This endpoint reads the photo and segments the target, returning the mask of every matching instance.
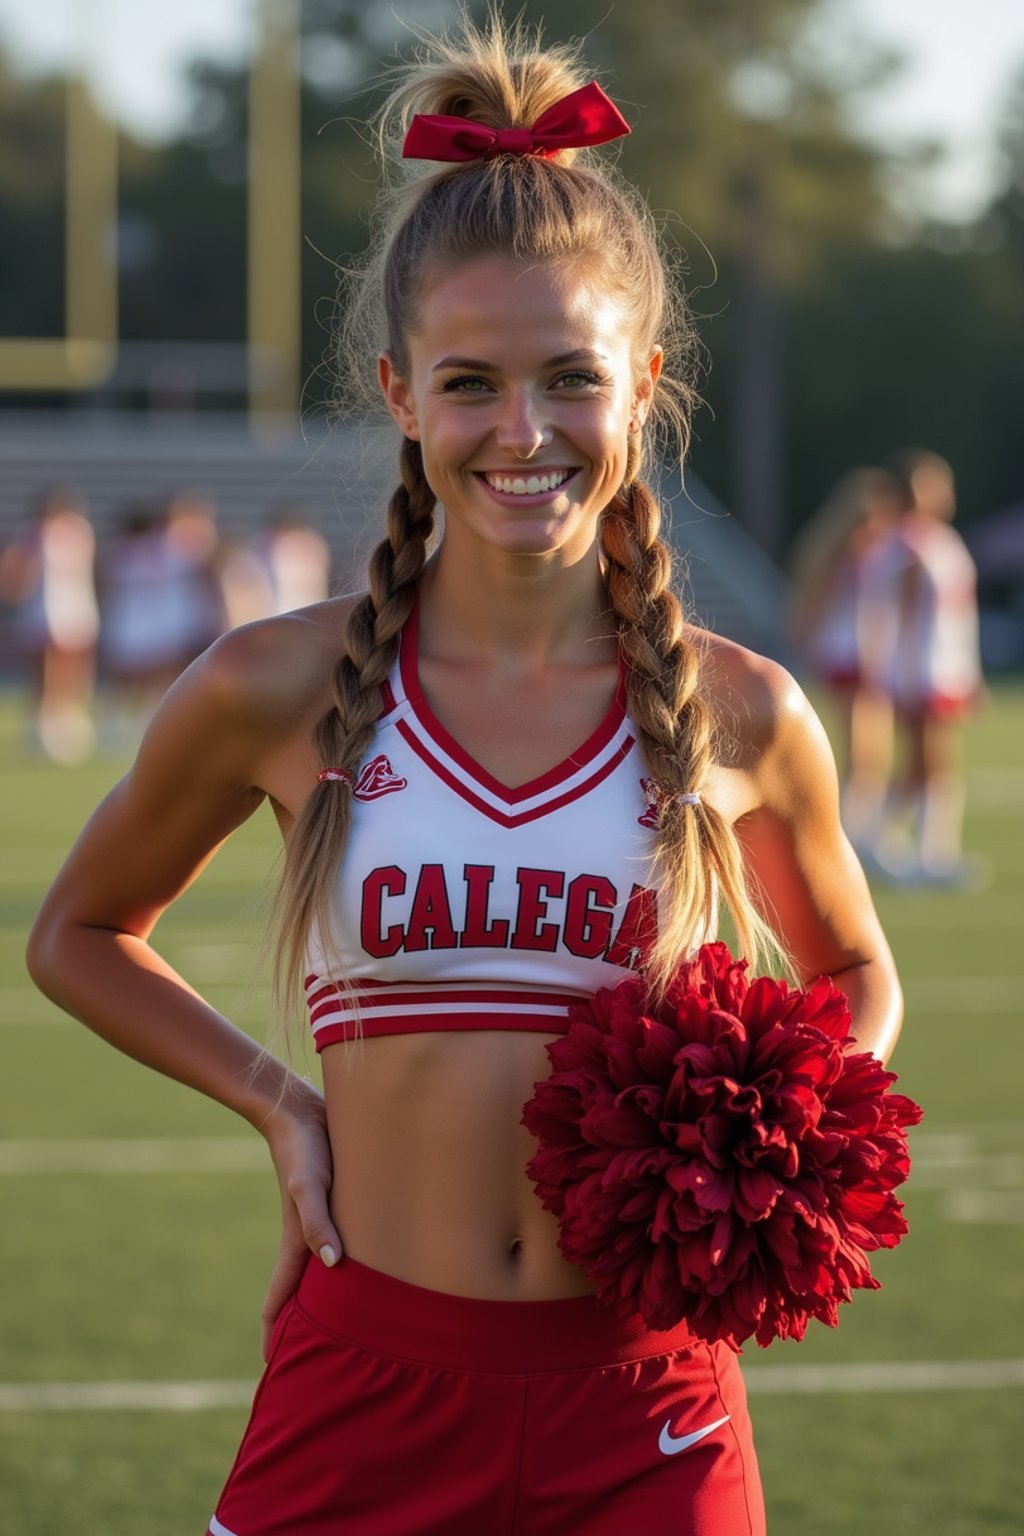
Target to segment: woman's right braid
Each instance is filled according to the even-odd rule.
[[[435,499],[424,475],[419,443],[406,438],[401,451],[401,482],[388,504],[386,537],[376,546],[369,564],[369,592],[352,609],[346,632],[346,647],[333,672],[335,702],[314,727],[314,741],[321,766],[344,770],[346,776],[314,784],[287,841],[283,874],[274,911],[276,934],[276,996],[283,1009],[299,995],[309,937],[314,927],[322,944],[330,946],[329,904],[350,829],[352,785],[362,757],[372,741],[382,704],[381,688],[397,659],[401,631],[412,610],[434,520]]]
[[[416,587],[425,562],[427,542],[433,529],[435,498],[424,477],[419,443],[406,438],[400,454],[401,482],[389,502],[385,538],[376,546],[369,563],[369,591],[352,610],[346,632],[346,647],[334,671],[335,707],[324,716],[317,727],[316,740],[322,763],[355,770],[372,737],[381,706],[380,689],[395,663],[401,631],[412,610]]]

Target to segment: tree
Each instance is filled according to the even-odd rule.
[[[1005,181],[975,236],[941,241],[901,206],[894,158],[860,141],[849,125],[850,101],[883,83],[895,60],[867,44],[839,47],[822,25],[826,0],[639,0],[596,10],[583,0],[525,0],[525,19],[543,22],[552,40],[583,35],[585,55],[636,128],[621,146],[621,167],[661,213],[667,240],[680,259],[693,315],[712,360],[696,425],[693,464],[719,495],[781,545],[842,470],[914,438],[952,458],[969,508],[1000,498],[1023,477],[1015,415],[1024,355],[1024,78],[1008,105],[1003,131]],[[120,224],[122,334],[128,339],[243,340],[244,333],[248,72],[198,59],[190,70],[190,115],[172,144],[146,148],[123,134]],[[316,369],[329,349],[337,264],[361,251],[378,178],[366,126],[380,95],[379,71],[416,40],[386,0],[302,0],[304,364],[312,408],[331,391]],[[22,81],[0,63],[0,332],[59,335],[62,329],[62,81]],[[428,29],[455,15],[455,0],[416,0],[414,23]]]
[[[997,240],[1011,252],[1019,267],[1024,267],[1024,63],[1018,71],[1008,96],[998,139],[1003,168],[1002,185],[997,191],[983,224],[995,232]]]
[[[787,469],[783,461],[787,390],[784,324],[789,295],[828,267],[846,242],[860,239],[885,208],[885,155],[855,138],[845,123],[845,105],[851,94],[877,83],[893,65],[889,56],[865,46],[853,60],[831,58],[810,29],[822,8],[818,0],[764,0],[755,7],[742,0],[638,0],[609,10],[591,32],[591,11],[578,0],[555,0],[542,6],[552,34],[565,35],[579,29],[596,64],[614,64],[614,91],[638,126],[622,150],[622,168],[647,191],[654,206],[669,210],[672,235],[686,252],[694,304],[714,367],[704,388],[711,410],[699,419],[693,461],[771,551],[782,547],[787,519]],[[527,3],[527,16],[542,10]]]
[[[58,78],[28,81],[16,75],[0,52],[0,244],[0,335],[7,337],[60,336],[64,329],[63,251],[64,247],[63,174],[64,144],[64,86]]]

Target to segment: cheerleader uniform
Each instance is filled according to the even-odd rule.
[[[862,645],[861,622],[861,559],[851,553],[845,556],[832,580],[827,603],[808,644],[808,658],[816,676],[830,688],[838,692],[854,691],[863,683],[861,657]]]
[[[249,1425],[207,1536],[629,1536],[640,1529],[690,1536],[764,1536],[764,1513],[743,1384],[733,1351],[695,1339],[685,1325],[655,1332],[638,1317],[622,1320],[589,1297],[515,1303],[464,1297],[413,1286],[344,1257],[332,1270],[311,1258],[298,1290],[279,1316]],[[565,1032],[571,1004],[629,974],[654,935],[655,897],[646,882],[658,803],[642,766],[622,687],[596,733],[564,764],[512,791],[476,765],[434,718],[418,686],[416,613],[406,626],[374,744],[352,790],[355,812],[332,911],[332,933],[312,936],[307,995],[317,1049],[361,1036],[459,1029]]]
[[[901,714],[911,716],[932,715],[954,719],[968,712],[977,699],[981,686],[975,566],[963,541],[953,527],[932,517],[907,515],[872,557],[868,572],[870,592],[868,622],[875,650],[874,675]],[[900,598],[902,581],[911,569],[918,574],[917,596],[909,611],[904,613]]]

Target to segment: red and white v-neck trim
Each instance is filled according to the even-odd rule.
[[[575,751],[549,771],[514,789],[501,783],[460,746],[433,713],[420,687],[418,665],[418,601],[403,629],[398,664],[393,675],[388,704],[393,702],[395,727],[425,765],[465,800],[497,823],[511,828],[545,815],[582,796],[609,775],[635,746],[635,737],[625,710],[625,688],[622,674],[608,713],[592,735]]]

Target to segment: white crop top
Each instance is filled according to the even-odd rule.
[[[625,708],[623,681],[605,718],[588,741],[557,767],[515,790],[503,786],[460,748],[432,713],[418,686],[416,610],[406,624],[374,741],[354,786],[352,825],[333,901],[333,944],[325,947],[315,931],[311,939],[306,990],[317,1051],[337,1040],[423,1031],[506,1029],[561,1033],[567,1028],[569,1007],[634,970],[656,933],[656,897],[650,886],[651,839],[658,809]]]

